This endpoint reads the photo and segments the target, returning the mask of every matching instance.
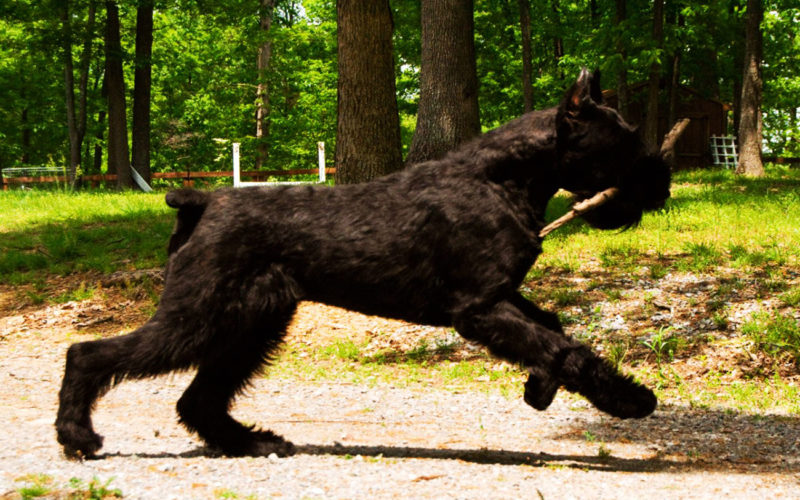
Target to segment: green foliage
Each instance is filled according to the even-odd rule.
[[[751,339],[757,349],[776,361],[780,361],[786,357],[792,360],[795,365],[800,367],[800,322],[792,316],[774,312],[773,314],[761,313],[754,314],[749,321],[745,322],[741,328],[742,333]]]
[[[242,167],[252,168],[257,146],[267,146],[266,169],[308,168],[315,164],[315,142],[324,141],[329,152],[335,151],[337,95],[336,3],[331,0],[277,0],[269,32],[260,29],[258,2],[213,0],[201,2],[159,2],[155,11],[152,77],[152,167],[158,171],[230,169],[230,143],[242,143]],[[669,81],[673,54],[680,54],[680,82],[727,103],[736,103],[735,90],[742,74],[743,30],[743,3],[717,0],[701,3],[666,3],[663,46],[652,41],[652,5],[646,2],[628,2],[627,19],[616,25],[614,2],[580,0],[568,2],[530,2],[534,104],[538,109],[556,104],[581,65],[603,70],[605,87],[613,89],[618,73],[625,68],[630,84],[645,80],[652,62],[661,62],[663,80]],[[20,0],[0,6],[0,168],[25,165],[65,165],[68,145],[64,99],[62,27],[53,3]],[[764,3],[764,125],[766,149],[772,153],[787,156],[800,155],[800,118],[795,107],[800,98],[800,38],[794,35],[800,19],[800,8],[791,0],[771,0]],[[517,2],[476,0],[474,6],[475,44],[482,125],[487,130],[522,113],[520,12]],[[104,148],[106,123],[100,116],[106,105],[102,92],[104,5],[99,2],[94,32],[88,31],[88,2],[71,2],[71,41],[76,80],[83,41],[89,37],[91,52],[88,79],[88,119],[81,171],[94,174],[94,147]],[[420,50],[420,2],[392,0],[397,91],[404,149],[411,141],[419,94]],[[135,2],[120,2],[127,91],[133,89]],[[268,136],[262,139],[254,138],[258,84],[265,84],[270,103]],[[269,67],[260,77],[257,68],[258,47],[267,41],[272,45]],[[557,57],[556,42],[564,49]]]
[[[677,350],[686,342],[675,334],[672,333],[671,328],[662,328],[655,332],[651,332],[650,337],[640,342],[655,354],[656,362],[660,369],[661,366],[664,361],[673,361]]]

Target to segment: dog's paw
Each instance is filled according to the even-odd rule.
[[[57,423],[57,436],[58,442],[62,445],[64,454],[67,458],[75,460],[80,460],[93,457],[102,446],[103,441],[103,437],[94,432],[90,429],[73,422]]]
[[[584,394],[598,409],[618,418],[643,418],[653,413],[657,406],[657,399],[655,395],[649,388],[637,383],[630,377],[616,375],[614,380],[605,390],[595,391],[591,394]]]
[[[530,372],[528,378],[524,386],[524,400],[527,404],[540,411],[546,410],[551,404],[560,385],[557,380],[551,377],[535,375]]]
[[[564,366],[564,385],[567,390],[581,394],[600,410],[618,418],[642,418],[651,414],[657,406],[657,398],[651,390],[635,381],[632,377],[621,374],[612,366],[586,349],[577,349],[568,354]]]

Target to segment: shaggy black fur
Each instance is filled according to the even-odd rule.
[[[144,326],[125,336],[74,344],[68,351],[56,425],[58,438],[68,456],[93,456],[103,440],[92,428],[91,411],[97,399],[111,386],[127,378],[147,377],[196,367],[197,375],[176,406],[182,424],[228,455],[291,455],[294,445],[268,431],[256,431],[235,421],[228,412],[231,401],[276,352],[299,300],[318,301],[358,311],[433,325],[453,325],[462,336],[487,346],[494,355],[525,366],[530,373],[524,400],[539,410],[547,408],[559,386],[584,395],[598,408],[620,418],[643,417],[655,410],[656,399],[651,391],[618,372],[587,347],[564,335],[556,315],[541,310],[521,296],[517,289],[541,250],[540,231],[548,201],[560,187],[573,192],[580,199],[616,185],[621,195],[584,218],[601,229],[625,227],[638,223],[643,209],[659,209],[669,195],[669,168],[657,157],[648,155],[636,134],[613,110],[599,104],[599,79],[584,70],[558,108],[529,113],[479,138],[444,157],[365,184],[333,187],[295,187],[224,189],[210,193],[182,189],[167,194],[167,204],[178,209],[177,225],[170,241],[165,287],[157,312]]]

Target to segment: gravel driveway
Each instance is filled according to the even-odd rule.
[[[38,313],[0,318],[0,427],[0,500],[20,497],[14,492],[29,483],[31,474],[52,477],[53,498],[62,498],[71,478],[108,480],[128,498],[158,499],[177,498],[547,498],[800,498],[800,418],[773,415],[755,416],[721,410],[694,410],[678,402],[663,404],[652,417],[637,421],[621,421],[601,415],[581,399],[561,393],[547,412],[536,412],[518,399],[507,399],[492,389],[456,392],[431,386],[413,389],[327,382],[312,384],[283,379],[258,379],[247,397],[240,398],[233,412],[240,420],[276,430],[298,445],[298,455],[288,458],[225,458],[204,447],[176,423],[175,403],[191,378],[191,373],[121,384],[100,400],[95,415],[95,428],[106,437],[100,458],[79,463],[62,458],[53,427],[65,351],[70,342],[83,339],[74,330],[82,312],[70,304]]]

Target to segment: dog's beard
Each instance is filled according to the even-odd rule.
[[[657,210],[663,208],[670,195],[671,172],[668,165],[657,155],[640,157],[631,167],[630,172],[622,176],[618,184],[619,192],[614,198],[586,213],[581,216],[591,226],[600,229],[626,229],[637,226],[641,220],[644,211]],[[577,193],[574,201],[579,202],[594,195],[594,193]]]

